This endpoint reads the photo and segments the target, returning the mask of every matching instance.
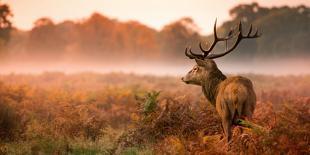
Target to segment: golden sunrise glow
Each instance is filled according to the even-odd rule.
[[[229,9],[240,3],[246,3],[257,2],[263,6],[274,6],[289,5],[293,6],[302,4],[306,5],[310,5],[310,0],[256,0],[258,1],[250,0],[171,0],[167,1],[151,0],[5,0],[2,2],[9,4],[14,14],[13,22],[16,27],[26,30],[30,29],[33,25],[34,21],[41,17],[49,17],[56,22],[60,22],[68,19],[73,20],[80,20],[89,16],[94,12],[98,12],[104,15],[124,21],[131,20],[137,20],[142,23],[157,29],[159,29],[166,24],[173,21],[186,16],[194,19],[194,20],[201,29],[202,33],[210,32],[214,19],[218,17],[219,23],[229,19]]]

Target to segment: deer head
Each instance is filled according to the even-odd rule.
[[[186,83],[187,84],[201,85],[203,84],[205,80],[207,80],[210,75],[211,74],[219,71],[215,62],[211,59],[203,60],[199,59],[195,59],[196,63],[196,65],[189,71],[185,77],[182,77],[182,81]]]
[[[216,64],[213,59],[217,58],[222,57],[231,52],[236,48],[243,38],[244,39],[248,39],[257,38],[262,36],[258,34],[258,30],[257,29],[253,35],[252,32],[253,28],[251,24],[249,31],[244,35],[242,32],[242,23],[240,22],[236,31],[233,29],[231,29],[226,37],[218,37],[216,29],[216,25],[217,21],[215,21],[214,28],[214,40],[210,47],[207,50],[203,48],[201,43],[199,43],[199,47],[202,53],[202,54],[193,53],[190,47],[185,49],[185,54],[188,58],[192,59],[196,59],[195,60],[197,64],[188,73],[185,77],[182,77],[182,81],[188,84],[202,85],[206,80],[212,80],[213,77],[219,77],[224,76],[219,69],[218,69]],[[225,48],[225,52],[218,54],[211,54],[211,52],[214,48],[218,42],[223,42],[224,40],[226,44]],[[228,49],[227,41],[232,40],[234,39],[236,40],[233,45],[229,48]]]

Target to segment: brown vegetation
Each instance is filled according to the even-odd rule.
[[[13,74],[0,76],[1,83],[0,88],[0,134],[1,138],[0,147],[1,153],[16,154],[27,154],[36,153],[53,154],[70,152],[74,154],[94,154],[129,153],[160,154],[164,153],[179,154],[215,153],[219,154],[243,152],[245,154],[279,154],[283,153],[294,154],[309,154],[309,127],[310,112],[309,108],[310,100],[309,96],[310,76],[296,76],[276,77],[257,75],[244,75],[253,81],[258,97],[258,102],[253,118],[254,123],[261,125],[269,132],[259,133],[247,130],[244,135],[240,133],[238,127],[234,127],[232,143],[228,148],[222,140],[222,132],[220,126],[220,120],[213,107],[206,102],[201,91],[198,87],[190,87],[182,83],[179,78],[129,75],[119,73],[103,74],[88,73],[69,75],[61,73],[45,73],[40,75],[17,75]],[[160,91],[160,96],[155,92],[151,90]]]

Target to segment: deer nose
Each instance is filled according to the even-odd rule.
[[[184,81],[184,77],[181,77],[181,80]]]

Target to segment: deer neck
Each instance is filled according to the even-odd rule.
[[[226,77],[220,70],[216,70],[216,71],[210,73],[208,77],[203,81],[202,90],[205,96],[210,103],[215,106],[216,102],[216,96],[217,98],[219,84],[226,79]]]

